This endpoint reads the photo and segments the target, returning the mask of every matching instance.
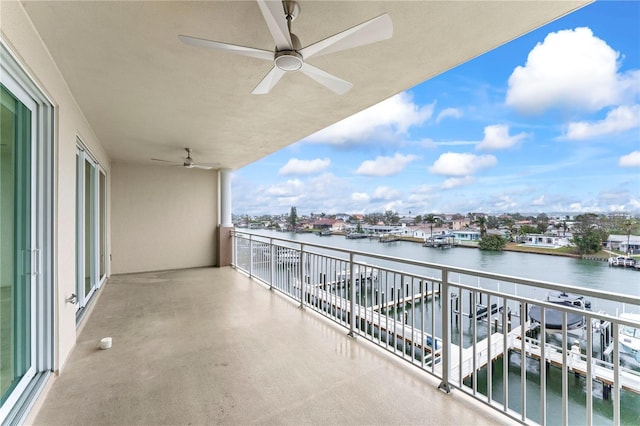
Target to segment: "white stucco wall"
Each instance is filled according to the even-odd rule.
[[[161,166],[121,163],[114,163],[112,167],[112,203],[111,208],[112,228],[112,273],[125,273],[197,267],[214,265],[216,260],[215,238],[218,220],[217,204],[218,180],[216,171]]]
[[[54,244],[55,256],[54,296],[55,300],[55,355],[56,369],[62,369],[76,341],[76,306],[65,302],[65,298],[75,292],[75,177],[76,141],[79,136],[107,173],[107,188],[110,188],[110,163],[109,158],[75,101],[67,85],[30,22],[21,5],[14,1],[2,1],[1,3],[0,30],[3,42],[55,107],[55,142],[56,146],[55,175],[56,198],[55,202],[56,218],[55,228],[56,240]]]

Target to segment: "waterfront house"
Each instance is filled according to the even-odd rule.
[[[351,90],[341,96],[299,73],[287,73],[266,95],[251,94],[274,63],[183,43],[179,34],[272,50],[275,43],[258,4],[246,1],[186,2],[41,2],[2,0],[0,43],[2,98],[2,183],[1,317],[0,423],[175,423],[439,423],[456,421],[498,423],[491,410],[465,395],[441,396],[433,387],[406,380],[417,393],[403,393],[398,377],[406,377],[406,369],[368,349],[367,342],[346,340],[312,315],[257,291],[253,282],[229,266],[232,261],[232,171],[260,159],[319,130],[480,55],[589,3],[585,1],[551,2],[300,2],[302,18],[291,23],[305,46],[387,12],[394,26],[393,36],[372,45],[322,57],[323,69],[354,84]],[[113,349],[98,351],[97,342],[107,335],[113,337]],[[371,367],[353,379],[348,375],[363,365]],[[438,404],[426,404],[419,398],[426,393]],[[409,402],[407,412],[387,408]],[[178,274],[149,271],[184,270]],[[282,11],[278,3],[266,11]]]
[[[531,246],[547,248],[557,248],[571,245],[570,239],[566,237],[556,235],[548,234],[526,234],[523,238],[522,244],[526,246]]]
[[[611,250],[615,250],[623,253],[634,254],[640,254],[640,236],[634,235],[622,235],[610,234],[607,240],[604,244],[607,249]]]
[[[472,230],[458,230],[451,232],[454,237],[456,242],[478,242],[481,236],[480,231]]]

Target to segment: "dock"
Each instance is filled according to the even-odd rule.
[[[410,304],[414,303],[417,300],[423,300],[440,294],[440,290],[431,290],[420,293],[417,293],[410,296],[394,300],[388,300],[374,306],[371,308],[375,311],[383,310],[395,307],[399,305]],[[384,300],[384,293],[383,298]]]
[[[437,338],[402,321],[388,316],[382,313],[384,309],[401,304],[438,295],[439,290],[419,293],[398,300],[386,302],[370,307],[355,304],[354,311],[356,321],[366,323],[380,333],[385,332],[387,339],[392,338],[395,343],[402,342],[422,350],[427,364],[433,363],[436,374],[441,375],[443,366],[441,362],[442,341]],[[492,362],[506,355],[511,352],[522,353],[522,338],[530,329],[531,323],[526,321],[523,334],[521,325],[507,332],[505,346],[505,336],[503,332],[494,331],[489,338],[476,342],[474,356],[474,346],[462,348],[452,343],[450,347],[450,377],[455,380],[468,378]],[[351,314],[351,304],[349,300],[321,289],[322,284],[316,284],[311,291],[307,293],[307,301],[319,307],[323,304],[347,315]],[[610,363],[592,358],[591,375],[593,379],[609,387],[614,384],[614,368]],[[586,355],[581,353],[579,347],[566,350],[567,370],[584,377],[588,376]],[[640,373],[620,367],[619,374],[620,387],[627,391],[640,395]],[[545,342],[545,363],[563,369],[563,349]],[[540,361],[542,352],[540,342],[530,337],[525,337],[525,356]]]

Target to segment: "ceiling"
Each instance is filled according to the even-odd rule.
[[[113,161],[141,162],[151,164],[150,158],[178,159],[184,155],[184,147],[191,147],[196,161],[217,163],[221,167],[238,169],[338,121],[435,76],[585,5],[588,1],[474,1],[299,1],[301,12],[291,26],[304,47],[384,13],[390,14],[395,29],[391,39],[311,59],[309,63],[352,83],[354,87],[345,95],[337,95],[301,73],[288,73],[267,95],[252,95],[251,91],[272,67],[271,62],[183,44],[178,38],[180,34],[273,51],[274,42],[256,1],[24,1],[23,5],[97,136]]]

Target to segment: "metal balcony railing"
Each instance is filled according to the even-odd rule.
[[[365,338],[441,380],[440,389],[448,393],[455,388],[520,422],[535,424],[612,424],[635,423],[640,415],[640,354],[623,350],[620,331],[636,329],[640,337],[640,323],[619,316],[620,311],[640,312],[640,297],[594,291],[590,289],[471,270],[240,232],[233,234],[233,266],[296,301],[301,307],[311,309],[345,327],[349,336]]]

